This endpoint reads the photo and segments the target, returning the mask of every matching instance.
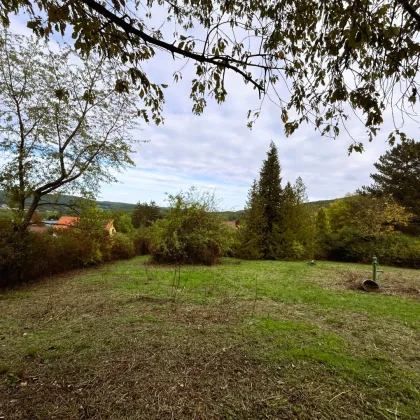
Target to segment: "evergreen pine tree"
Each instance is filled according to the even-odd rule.
[[[282,204],[281,169],[279,161],[277,149],[273,141],[271,142],[269,150],[267,154],[267,158],[263,163],[260,173],[260,179],[258,185],[258,193],[264,216],[263,237],[263,247],[262,251],[265,259],[274,259],[279,257],[278,253],[279,243],[279,235],[282,230],[282,223],[283,221],[281,203]]]
[[[370,175],[374,182],[372,186],[363,187],[363,191],[379,196],[384,196],[391,195],[401,205],[405,207],[420,219],[420,142],[408,141],[394,147],[379,158],[379,162],[375,163],[374,165],[378,172]]]
[[[308,209],[304,204],[307,200],[305,185],[300,177],[296,181],[294,187],[288,182],[283,190],[281,186],[281,170],[276,147],[272,141],[267,156],[262,166],[258,183],[255,180],[248,194],[248,201],[245,213],[239,231],[239,256],[252,259],[260,258],[267,259],[298,259],[312,254],[315,232],[314,223]]]
[[[160,209],[153,200],[149,203],[151,204],[138,202],[132,213],[132,224],[135,228],[151,226],[153,222],[161,218]]]

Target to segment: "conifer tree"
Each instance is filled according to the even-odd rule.
[[[258,195],[262,208],[264,217],[263,236],[263,254],[265,259],[273,259],[278,258],[279,238],[281,231],[283,219],[282,210],[282,197],[283,193],[281,185],[281,169],[279,161],[277,149],[273,141],[271,142],[267,157],[262,166],[260,173],[260,179],[258,185]]]
[[[363,187],[363,191],[378,196],[387,196],[391,195],[398,203],[403,206],[416,215],[417,219],[420,219],[420,142],[411,141],[407,141],[393,148],[380,157],[378,162],[374,164],[378,172],[370,175],[374,182],[372,186]]]
[[[160,209],[153,200],[149,203],[151,204],[138,202],[132,214],[132,224],[135,228],[152,226],[153,222],[161,218]]]
[[[281,169],[275,144],[271,142],[267,157],[262,166],[258,183],[254,182],[249,192],[247,206],[239,234],[239,249],[238,256],[253,259],[257,258],[270,259],[298,259],[309,255],[312,251],[315,233],[312,218],[304,204],[307,200],[306,189],[303,180],[299,177],[293,187],[289,181],[283,190],[281,183]]]

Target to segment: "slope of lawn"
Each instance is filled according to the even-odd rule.
[[[215,267],[160,267],[148,264],[146,257],[70,273],[0,293],[0,418],[9,419],[290,419],[417,419],[420,411],[420,271],[384,267],[380,294],[368,294],[357,289],[362,279],[370,277],[370,266],[320,262],[312,267],[300,262],[254,262],[229,259]]]

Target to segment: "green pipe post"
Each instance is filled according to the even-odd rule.
[[[377,279],[378,273],[382,272],[382,270],[379,270],[379,264],[378,260],[376,256],[374,256],[373,259],[372,268],[373,266],[373,281],[377,282]]]
[[[377,262],[377,258],[375,255],[373,258],[372,268],[373,266],[373,281],[377,282],[376,281],[376,275],[377,275],[376,273],[378,261]]]

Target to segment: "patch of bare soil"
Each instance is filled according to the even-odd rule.
[[[377,293],[403,297],[407,297],[411,299],[420,300],[420,271],[412,270],[412,273],[405,270],[404,273],[396,269],[392,269],[388,270],[384,269],[384,272],[379,274],[378,281],[380,288]],[[358,291],[366,293],[363,289],[361,285],[364,280],[372,279],[372,272],[367,269],[365,274],[358,269],[339,269],[332,275],[315,280],[330,288],[337,289],[344,289]]]

